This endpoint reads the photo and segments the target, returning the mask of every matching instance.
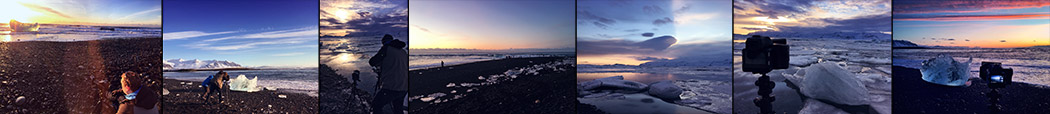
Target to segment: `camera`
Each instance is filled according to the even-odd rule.
[[[767,36],[754,35],[746,39],[745,43],[745,47],[742,51],[743,71],[757,73],[767,73],[774,69],[786,69],[789,65],[789,47],[786,39],[772,39]]]
[[[979,72],[979,77],[990,85],[987,85],[992,88],[1003,88],[1012,82],[1013,69],[1003,68],[1001,63],[997,62],[982,62]]]

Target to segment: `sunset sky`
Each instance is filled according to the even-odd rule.
[[[907,40],[921,45],[936,46],[956,46],[967,47],[1000,48],[1028,47],[1042,45],[1050,45],[1050,1],[1044,0],[1019,0],[1011,1],[977,0],[929,1],[902,1],[894,1],[894,40]]]
[[[150,25],[157,26],[161,24],[161,0],[0,0],[0,19],[0,23],[8,23],[11,19],[26,23],[74,24],[95,25]]]
[[[731,35],[732,17],[730,7],[731,1],[707,1],[685,0],[653,1],[618,1],[596,0],[579,1],[576,11],[577,39],[577,51],[579,64],[591,64],[600,65],[617,64],[636,65],[653,62],[682,63],[694,63],[706,65],[711,61],[727,61],[731,58]]]
[[[891,18],[890,0],[854,0],[832,1],[810,0],[772,1],[753,0],[753,1],[746,0],[733,2],[734,24],[733,33],[745,35],[756,32],[777,32],[800,33],[844,32],[883,33],[890,34]]]
[[[538,48],[568,48],[575,47],[574,39],[575,27],[573,19],[575,18],[573,10],[575,1],[567,0],[508,1],[502,0],[491,1],[473,0],[443,0],[433,1],[422,0],[418,1],[411,1],[409,18],[410,48],[458,48],[481,49]]]

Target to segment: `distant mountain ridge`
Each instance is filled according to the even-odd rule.
[[[230,61],[222,60],[224,61],[214,60],[203,60],[195,59],[191,60],[181,59],[170,59],[165,61],[164,62],[163,69],[211,69],[234,68],[246,68],[239,64]]]
[[[892,36],[892,34],[881,33],[859,32],[837,32],[815,33],[789,32],[782,32],[776,31],[778,32],[758,32],[750,33],[747,35],[734,34],[734,38],[739,39],[745,39],[748,37],[740,37],[743,36],[760,35],[764,36],[777,37],[784,37],[807,38],[826,38],[849,39],[890,39]]]

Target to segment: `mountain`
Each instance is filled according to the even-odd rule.
[[[195,59],[191,60],[179,59],[170,59],[165,61],[164,60],[164,64],[163,69],[209,69],[232,68],[245,68],[239,64],[230,61],[208,60],[201,60]]]
[[[922,46],[911,42],[906,40],[892,40],[892,48],[898,49],[907,48],[927,48],[926,46]]]

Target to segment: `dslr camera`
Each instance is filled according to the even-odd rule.
[[[746,39],[745,43],[745,47],[742,51],[743,71],[755,73],[767,73],[774,69],[786,69],[789,65],[789,47],[786,39],[772,39],[767,36],[754,35]]]
[[[990,88],[1003,88],[1012,82],[1013,69],[1003,68],[1001,63],[997,62],[982,62],[979,72],[979,77],[983,80],[988,83]]]

